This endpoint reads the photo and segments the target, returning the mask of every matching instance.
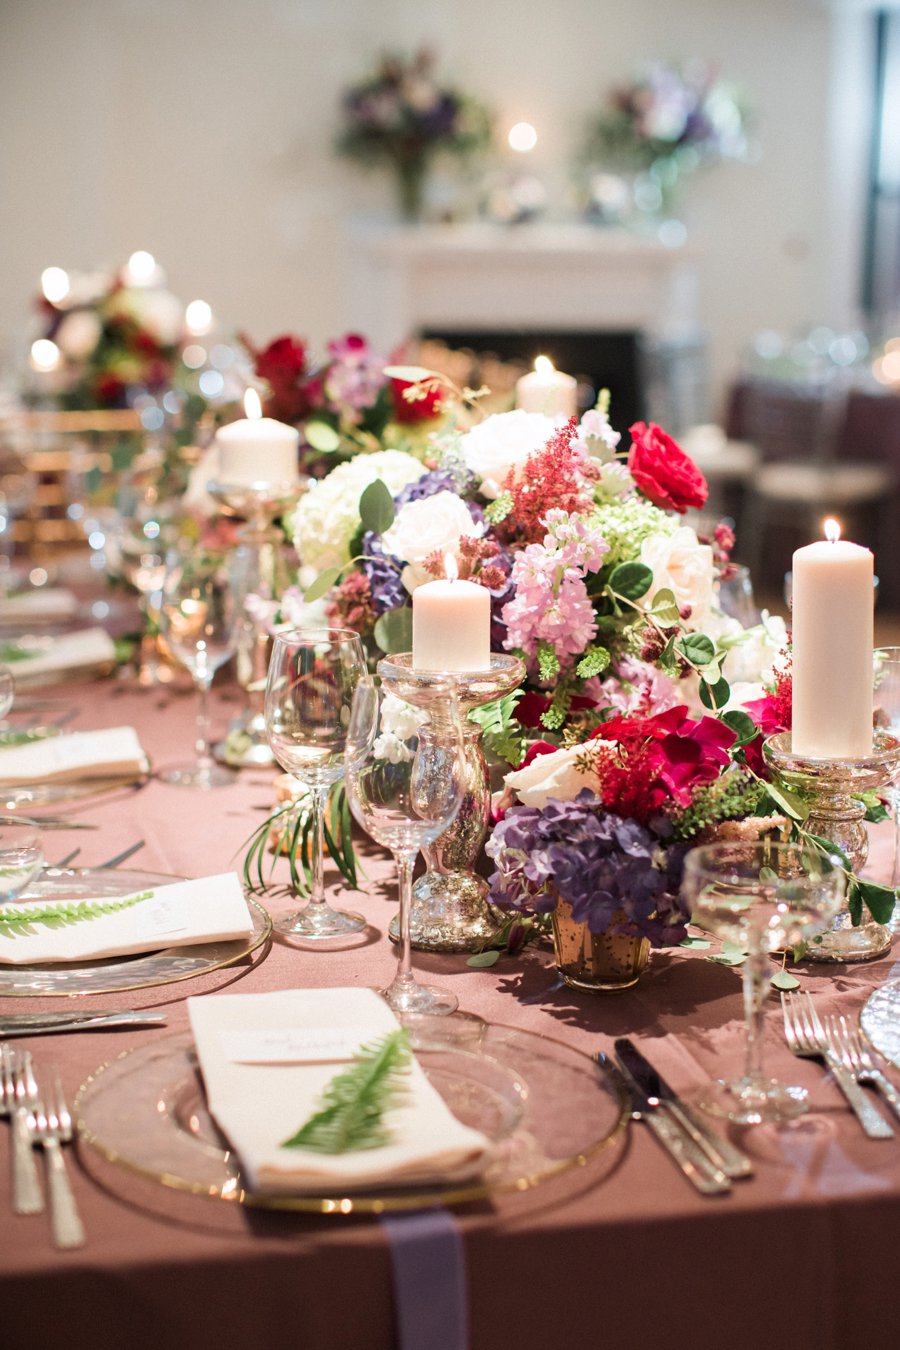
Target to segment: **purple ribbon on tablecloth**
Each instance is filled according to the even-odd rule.
[[[390,1242],[395,1309],[399,1350],[468,1350],[468,1306],[465,1256],[461,1234],[454,1216],[442,1207],[413,1213],[380,1216]]]

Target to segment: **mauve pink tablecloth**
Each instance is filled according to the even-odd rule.
[[[528,1193],[458,1212],[467,1264],[472,1350],[548,1350],[555,1346],[754,1347],[763,1342],[806,1350],[897,1345],[900,1302],[891,1271],[900,1243],[900,1142],[868,1142],[819,1065],[787,1056],[774,999],[768,1019],[770,1065],[809,1087],[813,1110],[791,1128],[745,1132],[744,1143],[757,1159],[757,1177],[719,1200],[699,1199],[642,1127],[630,1128],[626,1142],[605,1163]],[[86,1350],[105,1345],[140,1350],[369,1348],[384,1350],[396,1343],[388,1245],[377,1220],[252,1212],[169,1192],[69,1158],[89,1241],[82,1250],[61,1254],[50,1247],[46,1216],[10,1217],[7,1130],[0,1151],[0,1343],[4,1349],[54,1345]],[[464,957],[416,957],[416,964],[456,989],[462,1007],[494,1020],[554,1036],[586,1050],[609,1049],[616,1034],[631,1034],[681,1088],[737,1064],[742,1040],[739,974],[684,952],[659,953],[635,990],[617,996],[593,997],[555,989],[549,953],[533,951],[485,972],[468,969]],[[101,825],[97,831],[47,833],[51,859],[80,845],[79,865],[96,864],[140,837],[147,845],[127,866],[195,876],[238,864],[242,844],[272,800],[270,770],[250,770],[233,785],[204,795],[153,781],[139,791],[78,805],[77,814]],[[395,957],[384,932],[395,907],[375,892],[351,897],[374,925],[373,942],[344,952],[304,952],[276,943],[262,962],[173,986],[89,999],[90,1006],[166,1007],[170,1026],[138,1033],[88,1033],[23,1041],[43,1065],[57,1061],[70,1094],[93,1069],[121,1051],[187,1026],[184,998],[210,990],[257,991],[299,986],[386,983]],[[190,695],[107,682],[52,691],[79,703],[78,729],[135,724],[156,768],[191,755],[194,705]],[[891,957],[874,964],[822,971],[810,982],[822,1007],[853,1013],[895,966]],[[222,726],[234,704],[216,698],[216,718]],[[0,1000],[0,1013],[24,1010],[22,1000]],[[873,864],[888,845],[883,832],[873,846]],[[58,999],[32,1005],[59,1009]]]

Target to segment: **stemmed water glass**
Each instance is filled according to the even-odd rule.
[[[229,557],[220,553],[200,551],[192,554],[169,554],[161,586],[160,631],[172,653],[190,672],[198,691],[196,764],[175,768],[160,775],[163,780],[174,784],[208,789],[234,782],[235,772],[215,763],[210,752],[209,735],[208,693],[216,671],[235,653],[243,599],[239,588],[235,586],[233,571]]]
[[[806,1109],[806,1090],[764,1077],[762,1050],[765,999],[769,989],[772,967],[770,954],[803,941],[828,927],[840,908],[844,890],[844,873],[838,861],[817,849],[798,843],[762,842],[718,842],[693,849],[686,856],[682,888],[697,924],[725,940],[744,946],[747,953],[743,968],[746,1049],[744,1075],[732,1081],[718,1080],[707,1087],[697,1098],[699,1106],[742,1124],[791,1119]]]
[[[873,700],[876,722],[886,728],[894,736],[900,738],[900,647],[881,647],[874,651],[874,679]],[[890,885],[895,888],[900,884],[900,786],[894,781],[890,786],[888,794],[893,822],[893,851]]]
[[[4,720],[13,707],[15,696],[15,683],[12,671],[7,666],[0,666],[0,721]]]
[[[166,571],[167,556],[180,543],[181,527],[179,502],[163,497],[155,483],[136,480],[122,487],[118,496],[118,529],[107,541],[114,551],[113,556],[126,579],[137,591],[143,621],[138,678],[142,685],[156,685],[161,678],[156,640],[150,633],[160,618],[161,590]]]
[[[399,958],[395,978],[381,994],[397,1014],[446,1014],[455,1011],[459,1000],[447,990],[419,984],[413,973],[411,963],[410,918],[413,868],[421,848],[433,843],[455,819],[462,801],[467,776],[463,728],[453,681],[431,683],[435,702],[430,712],[408,706],[368,677],[360,681],[354,696],[348,740],[346,782],[351,811],[364,830],[393,854],[399,878]]]
[[[313,872],[308,904],[274,923],[274,927],[283,934],[313,942],[344,937],[361,931],[367,923],[361,914],[333,909],[324,898],[324,819],[328,792],[344,775],[345,754],[354,688],[366,670],[366,657],[358,634],[345,628],[297,629],[275,635],[266,683],[265,716],[267,738],[276,762],[306,787],[311,805],[311,837]]]

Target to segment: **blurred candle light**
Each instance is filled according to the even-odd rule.
[[[207,357],[207,353],[205,348],[195,343],[191,343],[184,347],[182,354],[182,359],[185,365],[191,369],[199,369],[205,364]]]
[[[70,278],[64,269],[57,267],[48,267],[41,273],[41,282],[43,294],[47,301],[56,306],[67,297],[70,290]]]
[[[138,286],[146,286],[160,279],[160,270],[153,255],[144,250],[138,250],[131,254],[125,269],[125,279],[128,284]]]
[[[533,371],[526,374],[518,380],[516,388],[516,405],[518,409],[530,412],[542,413],[547,416],[569,418],[577,414],[577,382],[572,376],[556,370],[551,360],[542,354],[535,358]]]
[[[210,332],[213,322],[213,316],[210,304],[197,298],[188,304],[185,311],[185,322],[188,332],[193,336],[202,336]]]
[[[59,367],[61,356],[59,347],[50,339],[41,338],[36,340],[32,345],[30,351],[29,363],[32,369],[39,372],[52,372]]]
[[[523,121],[515,124],[511,127],[507,138],[510,148],[518,153],[524,154],[533,150],[537,142],[537,133],[535,127],[530,123]]]

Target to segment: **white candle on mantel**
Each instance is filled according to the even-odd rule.
[[[412,668],[421,671],[476,672],[490,670],[490,639],[491,599],[489,591],[481,585],[458,578],[455,559],[449,555],[444,561],[448,579],[424,583],[414,590],[412,596],[413,619]]]
[[[793,554],[792,613],[792,751],[803,756],[830,759],[857,758],[872,754],[873,732],[874,563],[871,551],[841,538],[838,521],[825,521],[826,539],[799,549]]]
[[[521,410],[553,417],[561,416],[567,419],[577,415],[577,382],[572,376],[556,370],[548,357],[540,355],[535,358],[534,370],[527,373],[518,380],[516,387],[516,406]]]
[[[247,389],[244,400],[246,418],[225,425],[218,430],[215,438],[219,457],[218,480],[225,485],[246,487],[256,484],[294,485],[298,479],[298,454],[299,434],[296,429],[273,419],[262,417],[259,397],[255,390]]]

